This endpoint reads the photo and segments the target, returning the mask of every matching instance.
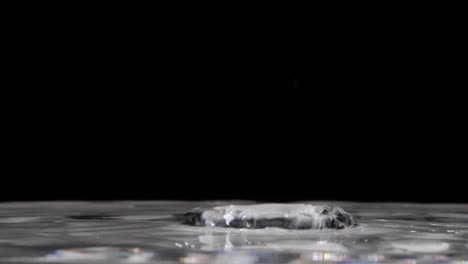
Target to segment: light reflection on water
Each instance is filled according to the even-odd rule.
[[[340,202],[317,202],[314,204],[327,204],[340,206],[354,215],[359,223],[358,227],[339,230],[286,230],[273,228],[269,229],[253,230],[198,227],[180,225],[172,216],[199,206],[212,206],[253,202],[222,202],[189,202],[160,201],[156,202],[116,202],[98,203],[80,202],[6,203],[0,204],[0,263],[247,263],[285,263],[298,264],[322,262],[355,263],[468,263],[468,205],[373,204]]]

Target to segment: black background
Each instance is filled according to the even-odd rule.
[[[399,7],[318,6],[292,10],[287,9],[237,12],[230,9],[194,11],[151,6],[129,7],[122,5],[91,13],[58,12],[35,14],[33,18],[12,20],[12,50],[8,51],[14,58],[10,66],[15,81],[10,90],[14,93],[5,111],[5,144],[11,146],[5,152],[1,200],[51,200],[74,199],[103,200],[134,199],[249,199],[269,201],[314,200],[324,199],[371,201],[468,202],[465,133],[466,113],[466,54],[461,30],[462,16],[451,10]]]

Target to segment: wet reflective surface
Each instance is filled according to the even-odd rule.
[[[276,228],[258,229],[245,229],[190,226],[182,225],[172,216],[200,206],[207,207],[234,204],[252,204],[246,201],[190,202],[159,201],[155,202],[111,202],[101,203],[79,202],[7,203],[0,204],[0,263],[248,263],[290,263],[297,264],[323,262],[354,263],[468,263],[468,205],[373,204],[340,202],[306,202],[314,204],[325,204],[339,206],[354,215],[360,225],[356,227],[337,230],[330,229],[316,230],[288,230]]]

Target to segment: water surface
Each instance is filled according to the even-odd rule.
[[[252,201],[185,202],[175,201],[129,202],[51,202],[29,203],[0,203],[0,263],[247,263],[286,263],[297,264],[323,262],[354,263],[468,263],[468,205],[406,204],[392,204],[333,202],[303,202],[315,204],[326,204],[339,206],[354,215],[359,223],[357,227],[338,230],[289,230],[270,228],[257,230],[211,227],[199,227],[182,225],[172,216],[200,206],[206,207],[233,204],[252,204]]]

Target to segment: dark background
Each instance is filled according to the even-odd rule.
[[[230,9],[194,11],[151,6],[129,7],[121,5],[88,14],[69,12],[35,14],[33,18],[12,20],[12,49],[7,52],[14,57],[9,68],[15,79],[10,89],[13,93],[5,112],[5,144],[10,146],[5,153],[0,200],[36,200],[201,199],[250,199],[270,201],[317,200],[324,199],[370,201],[468,202],[465,128],[467,110],[466,77],[466,54],[462,31],[462,16],[453,9],[397,7],[319,6],[293,10],[234,11]]]

